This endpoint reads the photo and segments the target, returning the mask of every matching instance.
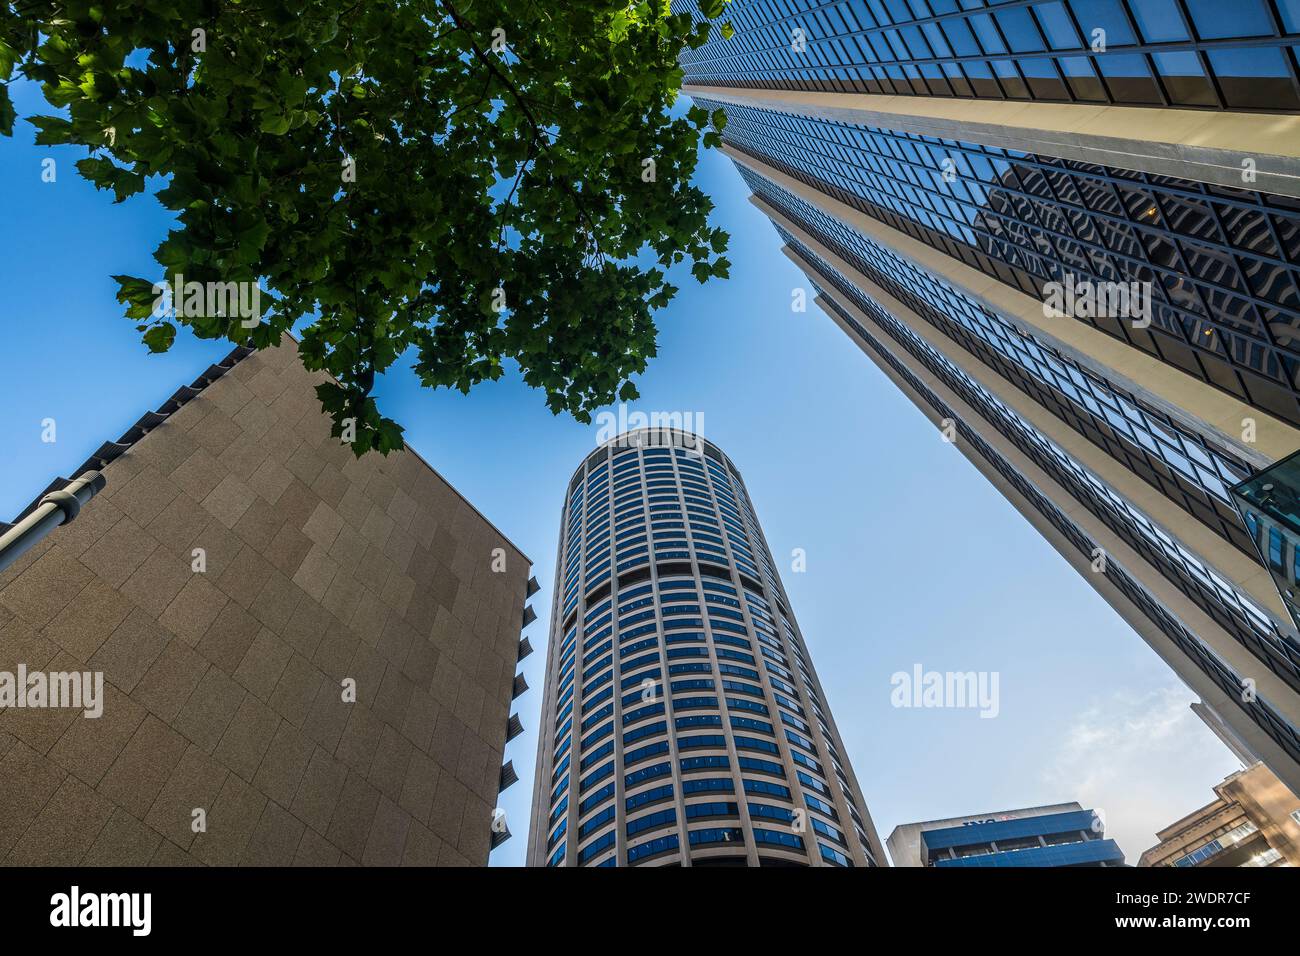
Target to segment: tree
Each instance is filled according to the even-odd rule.
[[[156,199],[177,215],[177,225],[155,251],[164,283],[258,283],[267,293],[257,326],[221,307],[175,315],[160,309],[160,285],[144,277],[116,276],[118,297],[152,351],[168,350],[181,323],[198,336],[268,347],[303,316],[315,316],[301,338],[301,361],[337,380],[317,390],[338,436],[351,437],[355,453],[402,448],[401,426],[381,415],[371,394],[375,377],[411,349],[422,384],[463,390],[502,375],[504,359],[516,360],[527,384],[545,390],[548,407],[589,422],[591,409],[638,394],[630,380],[656,352],[653,314],[676,293],[666,268],[684,262],[699,282],[728,273],[725,232],[708,224],[711,201],[690,183],[700,145],[716,146],[725,117],[693,106],[682,119],[669,115],[682,78],[677,55],[706,41],[727,0],[705,0],[699,18],[670,12],[669,0],[134,0],[22,0],[0,4],[0,132],[11,136],[15,117],[6,85],[16,75],[41,83],[46,100],[67,116],[32,116],[39,144],[81,144],[90,151],[77,170],[120,202],[145,189],[149,176],[166,177]]]

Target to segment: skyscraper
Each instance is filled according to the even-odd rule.
[[[739,471],[714,444],[677,430],[645,429],[629,432],[599,446],[578,468],[565,495],[544,695],[528,860],[532,866],[713,865],[885,865],[883,853]]]
[[[1295,0],[806,0],[733,0],[725,13],[735,32],[682,55],[686,91],[700,107],[725,110],[724,146],[829,316],[1096,588],[1239,739],[1295,790],[1300,788],[1300,647],[1288,592],[1300,581],[1300,474],[1272,468],[1300,447],[1300,9]]]

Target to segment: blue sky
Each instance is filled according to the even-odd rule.
[[[1211,787],[1238,765],[1187,708],[1193,698],[1137,636],[816,307],[792,313],[792,289],[806,286],[728,160],[711,152],[702,159],[697,181],[717,202],[716,222],[731,232],[732,279],[700,286],[686,276],[677,300],[658,316],[661,352],[638,382],[643,397],[633,409],[702,413],[705,434],[728,453],[744,476],[881,838],[904,822],[1076,799],[1104,811],[1109,831],[1134,863],[1156,830],[1213,798]],[[156,274],[150,253],[166,232],[170,215],[146,194],[117,205],[78,177],[73,164],[85,151],[33,146],[31,125],[19,122],[14,139],[0,141],[6,240],[0,270],[6,295],[0,370],[0,515],[10,519],[57,474],[65,474],[230,348],[180,335],[170,354],[149,356],[114,298],[113,273]],[[560,509],[569,476],[595,443],[596,428],[553,416],[514,372],[465,396],[422,389],[401,364],[377,388],[384,411],[405,425],[407,441],[531,557],[543,590],[532,600],[540,618],[528,631],[537,650],[522,668],[533,690],[516,703],[528,731],[507,747],[522,779],[501,798],[515,837],[492,855],[495,866],[523,862]],[[974,711],[905,709],[890,706],[890,676],[918,664],[929,670],[999,672],[1000,714],[984,720]],[[34,89],[14,84],[19,116],[46,110]],[[40,180],[45,157],[58,163],[55,183]],[[45,418],[57,422],[57,442],[40,441]],[[795,547],[808,555],[805,573],[790,571]]]

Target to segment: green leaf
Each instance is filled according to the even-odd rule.
[[[277,136],[288,132],[290,125],[290,120],[285,114],[276,112],[268,112],[262,115],[260,123],[260,127],[263,131]]]
[[[12,136],[16,113],[6,85],[0,85],[0,135]]]
[[[74,129],[71,122],[61,117],[53,116],[33,116],[28,118],[28,122],[32,123],[38,130],[35,140],[36,145],[60,145],[74,141]]]
[[[168,351],[174,342],[177,328],[170,322],[164,322],[151,328],[143,334],[143,340],[152,353],[160,353]]]

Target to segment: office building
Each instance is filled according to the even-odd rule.
[[[1300,789],[1300,649],[1290,592],[1300,578],[1300,472],[1284,463],[1300,446],[1300,13],[1295,0],[809,0],[733,0],[724,15],[735,31],[682,54],[686,91],[699,106],[725,111],[723,145],[824,311],[1137,631],[1232,734],[1294,789]]]
[[[498,791],[515,776],[502,751],[520,727],[510,708],[525,686],[516,672],[531,583],[528,559],[413,451],[357,458],[332,435],[313,391],[324,375],[304,371],[287,336],[280,347],[253,353],[240,348],[93,455],[77,473],[102,470],[105,488],[0,575],[0,683],[21,673],[103,675],[98,717],[68,706],[0,708],[0,863],[7,865],[483,865],[510,828],[495,812]]]
[[[1300,865],[1300,800],[1261,762],[1230,776],[1214,788],[1217,799],[1157,833],[1158,844],[1143,853],[1137,865],[1145,867],[1280,867]]]
[[[721,450],[701,437],[675,430],[645,428],[605,441],[579,465],[564,498],[528,857],[532,866],[884,866],[882,849],[740,473]]]
[[[1095,811],[1086,809],[1077,802],[990,813],[897,826],[888,839],[889,853],[895,867],[1025,867],[1124,866],[1124,856],[1114,840],[1105,837],[1103,821]]]
[[[1258,762],[1260,758],[1232,728],[1228,726],[1214,709],[1202,701],[1191,702],[1190,709],[1237,759],[1244,768]]]

